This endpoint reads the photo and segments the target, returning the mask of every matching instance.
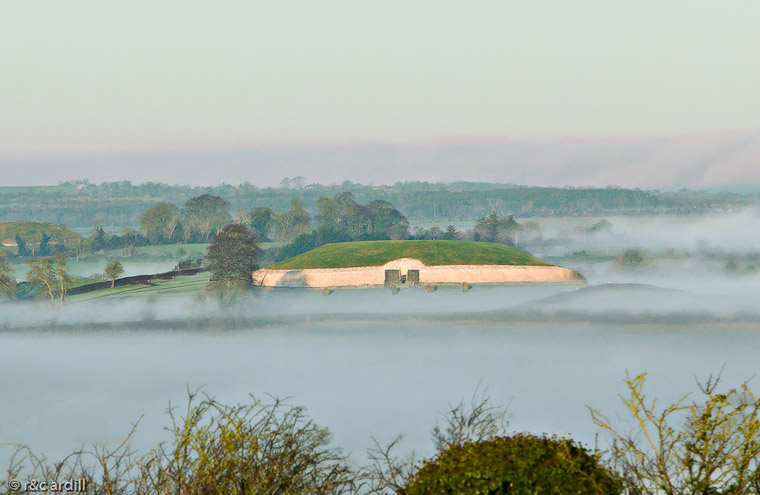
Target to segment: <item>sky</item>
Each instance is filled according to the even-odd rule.
[[[664,0],[488,1],[305,0],[201,2],[190,0],[107,2],[88,0],[23,2],[0,0],[0,185],[47,183],[75,178],[149,180],[172,174],[172,166],[144,160],[144,156],[167,151],[187,157],[199,166],[208,150],[282,150],[310,157],[308,150],[365,148],[365,154],[379,146],[395,146],[396,154],[417,146],[446,148],[455,145],[518,143],[548,147],[571,140],[605,145],[617,156],[631,142],[700,137],[742,139],[760,131],[760,30],[760,1],[744,0],[729,2]],[[319,181],[329,170],[330,163],[299,169],[296,162],[287,172]],[[441,171],[441,176],[477,180],[460,161]],[[213,181],[233,181],[241,174],[233,165],[222,165]],[[378,178],[369,173],[355,175],[384,183],[413,177],[401,170]],[[254,172],[271,173],[271,164],[256,162]],[[597,180],[570,173],[570,181]],[[747,177],[728,171],[731,180],[744,181]],[[743,170],[759,164],[745,161],[736,166]],[[132,156],[131,167],[115,157]],[[178,183],[206,180],[189,176]]]

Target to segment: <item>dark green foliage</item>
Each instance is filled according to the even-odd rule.
[[[38,253],[41,256],[46,256],[50,254],[50,248],[49,243],[51,236],[43,231],[40,243]]]
[[[88,239],[88,245],[92,251],[100,251],[106,249],[108,244],[108,240],[104,230],[102,226],[96,225],[94,228],[92,235]]]
[[[445,240],[458,240],[461,238],[461,234],[458,231],[454,225],[448,225],[445,232],[438,239]]]
[[[402,491],[402,495],[444,495],[457,494],[490,495],[550,495],[612,495],[621,493],[621,484],[615,475],[602,466],[598,455],[590,452],[568,439],[521,434],[511,437],[501,437],[479,442],[471,442],[460,445],[453,445],[435,459],[425,462],[406,489]]]
[[[25,241],[21,238],[19,234],[15,234],[15,239],[17,244],[18,252],[18,257],[28,257],[33,256],[27,245]]]
[[[273,210],[270,208],[256,208],[250,211],[248,224],[254,235],[256,235],[260,241],[265,241],[268,239],[273,227]]]
[[[213,239],[208,249],[207,265],[212,274],[212,278],[221,282],[244,281],[251,281],[252,272],[257,268],[256,260],[259,250],[256,240],[248,228],[237,224],[232,224],[223,228]]]
[[[281,248],[276,255],[275,260],[279,261],[293,257],[311,250],[317,247],[330,243],[339,243],[352,241],[353,239],[348,233],[332,225],[323,225],[307,234],[300,235],[291,242]]]
[[[369,203],[367,207],[373,233],[386,233],[389,238],[394,239],[404,239],[408,237],[408,233],[409,223],[405,216],[398,211],[390,202],[383,200],[376,200]]]
[[[352,192],[344,192],[336,195],[332,200],[325,197],[317,199],[317,219],[320,226],[332,226],[348,233],[352,238],[365,240],[381,238],[404,239],[408,237],[409,223],[405,216],[398,211],[391,203],[385,200],[375,200],[366,205],[357,203]]]
[[[481,234],[483,240],[491,242],[505,242],[511,244],[510,238],[519,226],[512,215],[501,218],[494,210],[490,215],[481,217],[476,221],[475,230]]]

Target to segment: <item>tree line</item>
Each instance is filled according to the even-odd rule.
[[[299,199],[312,216],[317,214],[317,200],[322,197],[333,197],[344,192],[351,192],[358,203],[367,204],[375,200],[389,201],[408,218],[420,221],[448,219],[467,220],[489,214],[493,209],[501,215],[512,214],[519,217],[542,216],[571,216],[625,214],[688,214],[740,208],[760,202],[758,196],[690,191],[659,192],[613,187],[601,188],[573,188],[531,187],[500,184],[463,182],[449,183],[401,182],[391,185],[363,185],[347,181],[337,185],[308,184],[303,178],[285,179],[280,187],[260,187],[247,183],[235,186],[227,184],[205,187],[178,186],[151,182],[135,185],[127,181],[93,184],[87,181],[73,181],[54,186],[0,188],[0,221],[35,220],[66,224],[75,227],[85,227],[97,222],[104,225],[137,225],[141,214],[150,206],[158,202],[181,205],[192,198],[206,195],[222,197],[234,210],[249,210],[262,207],[283,210],[288,209],[293,198]]]

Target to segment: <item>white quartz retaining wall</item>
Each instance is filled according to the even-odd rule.
[[[551,266],[474,265],[461,265],[425,266],[419,260],[402,259],[393,261],[381,266],[323,269],[283,270],[262,269],[253,273],[253,284],[270,287],[312,287],[316,288],[358,286],[376,286],[385,284],[385,269],[400,269],[402,275],[406,275],[409,269],[419,269],[421,284],[441,284],[466,282],[472,284],[534,282],[567,282],[579,280],[575,271],[566,268]]]

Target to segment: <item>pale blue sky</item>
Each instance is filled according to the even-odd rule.
[[[359,0],[242,2],[154,1],[1,1],[0,6],[0,157],[26,157],[100,151],[234,147],[358,142],[447,142],[474,139],[551,139],[565,137],[640,137],[760,129],[760,1],[583,0],[565,1],[432,1]]]

